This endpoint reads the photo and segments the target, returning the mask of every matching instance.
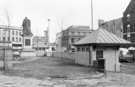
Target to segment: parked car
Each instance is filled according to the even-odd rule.
[[[121,48],[120,51],[119,58],[119,62],[132,62],[133,60],[133,54],[131,54],[129,50],[124,48]]]
[[[20,52],[18,51],[14,51],[13,54],[13,59],[16,60],[20,59]]]
[[[119,56],[119,61],[122,62],[132,62],[133,60],[133,56],[131,55],[125,54],[127,55]]]

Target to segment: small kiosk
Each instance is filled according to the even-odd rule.
[[[120,66],[121,64],[119,62],[119,48],[122,47],[127,47],[127,48],[131,46],[131,45],[133,46],[134,45],[130,42],[119,37],[118,37],[111,33],[105,30],[105,29],[100,28],[98,29],[89,35],[75,43],[74,46],[76,46],[76,56],[75,61],[76,63],[88,66],[93,66],[93,62],[97,60],[101,60],[102,61],[104,60],[104,66],[99,66],[97,67],[104,68],[105,68],[106,71],[115,71],[119,72],[120,70]],[[100,63],[102,64],[102,62]]]

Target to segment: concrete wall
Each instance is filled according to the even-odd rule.
[[[60,48],[62,47],[56,47],[56,52],[62,52],[60,51],[64,52],[64,51],[68,49],[65,47]]]
[[[44,54],[47,53],[43,50],[39,50],[37,51],[36,49],[36,56],[44,56]]]
[[[90,66],[89,53],[90,52],[85,52],[79,51],[77,52],[76,63],[88,66],[89,64]]]
[[[21,53],[21,57],[36,57],[36,52],[34,51],[22,51]]]
[[[52,55],[54,57],[62,57],[68,59],[74,59],[75,61],[75,53],[70,53],[66,52],[60,53],[62,52],[53,52]]]
[[[96,60],[96,51],[99,50],[103,50],[103,57],[105,60],[106,61],[105,68],[107,71],[118,71],[119,73],[120,69],[120,65],[122,64],[119,63],[119,59],[118,54],[119,56],[119,50],[115,47],[97,47],[93,49],[93,47],[90,47],[90,52],[84,51],[77,51],[76,53],[75,62],[79,64],[85,65],[89,65],[93,66],[93,61]]]

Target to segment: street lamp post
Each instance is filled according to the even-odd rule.
[[[48,41],[48,46],[49,44],[49,35],[50,23],[50,19],[46,19],[48,20],[48,25],[47,32],[47,36],[48,38],[47,37]]]
[[[91,0],[91,27],[93,31],[93,1]]]

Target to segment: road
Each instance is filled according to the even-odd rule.
[[[130,74],[135,74],[135,62],[132,63],[124,62],[122,63],[121,64],[121,72],[127,73]]]

